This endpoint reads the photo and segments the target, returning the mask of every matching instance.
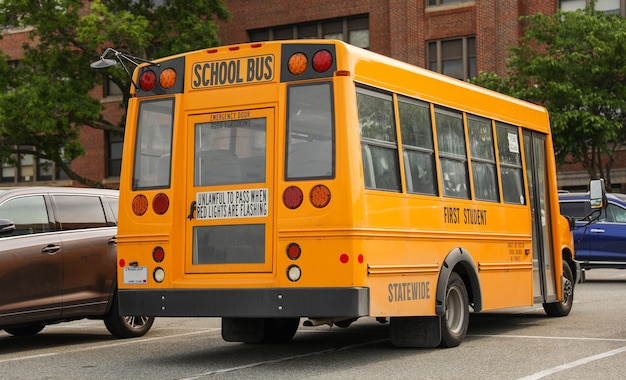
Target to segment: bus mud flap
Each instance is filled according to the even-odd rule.
[[[222,320],[222,337],[224,341],[231,342],[256,343],[260,343],[264,340],[265,334],[264,330],[265,322],[263,318],[228,318],[224,317]]]
[[[390,324],[390,340],[393,345],[399,347],[414,347],[427,348],[440,346],[441,338],[441,317],[437,316],[431,317],[392,317]]]

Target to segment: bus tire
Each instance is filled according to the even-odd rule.
[[[445,300],[445,312],[441,319],[441,341],[438,347],[448,348],[458,346],[463,340],[467,332],[469,321],[469,300],[466,287],[462,279],[456,272],[452,272],[449,279],[446,289]]]
[[[573,304],[574,294],[574,281],[572,272],[570,267],[564,259],[563,264],[564,289],[563,300],[564,301],[552,303],[544,303],[543,306],[544,310],[548,316],[553,317],[560,317],[567,316],[570,312],[572,308]]]
[[[118,338],[131,338],[143,336],[150,330],[154,322],[154,317],[138,316],[119,316],[119,307],[117,295],[117,291],[115,291],[110,312],[103,318],[107,330],[114,336]]]
[[[299,326],[300,318],[266,318],[265,321],[264,334],[263,343],[285,343],[290,341],[294,336]]]

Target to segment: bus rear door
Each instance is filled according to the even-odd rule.
[[[259,109],[205,114],[192,116],[188,119],[187,202],[189,213],[186,222],[186,251],[185,270],[186,274],[237,273],[271,273],[272,269],[273,219],[274,209],[271,201],[274,191],[272,182],[274,167],[272,158],[274,150],[274,108]]]

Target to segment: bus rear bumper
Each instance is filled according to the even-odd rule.
[[[120,315],[167,317],[301,317],[318,318],[339,316],[344,317],[360,317],[369,315],[369,289],[364,287],[345,288],[309,288],[249,289],[170,289],[158,290],[120,289],[118,295]]]

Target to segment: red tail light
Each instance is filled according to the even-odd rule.
[[[153,260],[158,263],[162,262],[164,259],[165,253],[163,248],[159,246],[158,246],[154,248],[152,254]]]
[[[162,215],[168,210],[169,206],[169,199],[166,194],[160,193],[154,197],[152,206],[155,213],[159,215]]]
[[[299,207],[303,200],[303,195],[302,190],[295,186],[291,186],[284,190],[283,197],[283,201],[286,207],[290,209],[294,209]]]

